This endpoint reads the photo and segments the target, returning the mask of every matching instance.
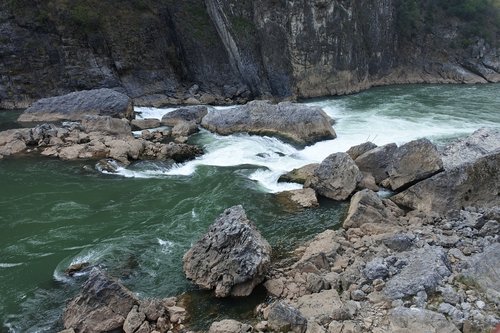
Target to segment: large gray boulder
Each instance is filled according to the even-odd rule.
[[[458,333],[460,332],[455,325],[442,314],[432,311],[415,307],[415,308],[398,307],[389,311],[389,326],[390,332],[407,333]]]
[[[419,139],[407,143],[397,148],[393,156],[393,160],[388,170],[390,188],[396,191],[408,186],[416,182],[427,178],[435,174],[443,169],[443,164],[440,156],[435,146],[427,139]]]
[[[393,159],[393,156],[397,149],[397,145],[393,143],[382,146],[369,150],[361,155],[355,159],[356,164],[360,170],[364,172],[371,173],[375,179],[376,183],[379,184],[380,182],[388,177],[387,171]]]
[[[106,332],[123,329],[122,328],[129,313],[133,307],[139,305],[139,300],[127,289],[122,284],[108,276],[97,268],[91,271],[88,279],[84,284],[81,292],[77,297],[70,301],[65,310],[63,316],[64,327],[68,329],[72,328],[77,332],[85,333],[102,332]]]
[[[331,124],[332,120],[321,108],[286,102],[277,104],[272,104],[267,101],[253,101],[245,105],[231,109],[219,110],[213,110],[204,117],[201,124],[204,128],[222,135],[226,135],[244,132],[261,135],[274,135],[288,139],[298,144],[311,144],[324,139],[334,139],[336,136]]]
[[[82,120],[84,116],[90,115],[107,116],[118,118],[125,118],[130,119],[134,118],[134,111],[132,99],[125,95],[110,89],[100,89],[80,91],[61,96],[41,99],[36,102],[19,116],[18,122],[50,122],[66,120]]]
[[[187,278],[191,280],[203,289],[215,289],[216,297],[239,296],[246,296],[250,294],[255,286],[262,282],[270,264],[271,247],[258,231],[252,222],[248,219],[242,206],[238,205],[224,211],[210,227],[208,231],[183,257],[183,268]]]
[[[483,252],[475,255],[468,259],[469,268],[464,271],[463,275],[469,278],[474,285],[477,285],[484,290],[486,296],[493,302],[500,306],[500,243],[494,243],[485,248]]]
[[[441,151],[444,168],[448,170],[466,163],[473,162],[479,158],[500,149],[500,130],[491,128],[481,128],[466,138],[456,141],[448,145]]]
[[[390,278],[385,285],[384,293],[388,298],[393,300],[415,295],[420,291],[433,292],[443,279],[447,277],[451,274],[447,257],[443,249],[439,247],[426,247],[407,252],[402,252],[397,256],[402,264],[406,263],[399,273]]]
[[[343,224],[343,228],[347,229],[352,228],[357,228],[366,223],[383,223],[389,216],[388,212],[380,197],[375,192],[366,189],[355,193],[351,199],[347,217]]]
[[[197,124],[200,124],[204,116],[206,116],[208,112],[208,106],[189,106],[187,107],[180,108],[166,114],[162,117],[161,122],[162,125],[174,127],[181,122],[193,122]]]
[[[354,191],[359,181],[364,177],[354,162],[347,153],[333,153],[324,160],[323,160],[310,179],[306,182],[305,186],[313,188],[318,194],[331,199],[340,201],[348,198]]]
[[[482,157],[471,163],[467,163],[441,173],[420,182],[391,198],[395,202],[400,205],[426,212],[433,212],[444,214],[454,210],[469,206],[486,207],[492,207],[498,205],[498,196],[500,189],[500,150],[498,152]]]

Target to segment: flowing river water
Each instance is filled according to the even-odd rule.
[[[182,165],[169,166],[158,162],[140,162],[120,171],[116,176],[93,170],[93,162],[85,161],[68,162],[38,157],[8,158],[0,161],[0,332],[53,332],[61,328],[60,316],[66,301],[77,293],[84,277],[67,278],[63,271],[72,263],[86,261],[103,267],[141,297],[166,297],[187,292],[191,300],[189,309],[198,328],[205,328],[211,321],[226,317],[245,318],[266,295],[259,289],[245,303],[236,299],[215,300],[210,293],[199,291],[186,280],[182,272],[182,256],[224,209],[240,203],[272,246],[276,257],[281,257],[298,245],[327,228],[335,228],[345,215],[347,204],[322,200],[320,208],[291,213],[274,199],[274,192],[301,187],[295,184],[277,183],[280,173],[314,162],[319,162],[333,152],[344,151],[351,146],[370,140],[379,145],[392,142],[400,144],[417,138],[426,137],[439,144],[466,135],[483,126],[500,128],[500,84],[459,86],[436,85],[418,86],[397,86],[376,88],[356,95],[304,102],[313,105],[320,105],[336,122],[334,126],[339,138],[300,149],[274,138],[245,135],[219,136],[203,131],[193,137],[192,141],[203,146],[206,153],[200,158]],[[168,109],[135,108],[142,117],[161,117]],[[13,127],[13,114],[2,112],[0,116],[0,129]]]

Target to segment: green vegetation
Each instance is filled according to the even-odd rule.
[[[396,22],[400,36],[406,39],[410,39],[425,32],[429,32],[430,27],[439,22],[445,23],[454,20],[460,22],[459,27],[459,32],[461,36],[461,46],[465,46],[473,37],[481,37],[491,43],[495,42],[500,31],[500,0],[396,0]]]

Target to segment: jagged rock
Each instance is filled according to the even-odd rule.
[[[468,206],[487,207],[498,205],[498,193],[500,193],[500,174],[498,171],[500,168],[500,151],[483,157],[481,157],[472,163],[462,165],[438,174],[420,182],[391,198],[396,203],[400,205],[426,212],[433,212],[442,214]]]
[[[196,124],[200,124],[204,116],[206,116],[208,112],[208,106],[201,106],[193,106],[180,108],[166,114],[162,117],[161,122],[162,125],[174,127],[181,122],[193,122]]]
[[[268,317],[268,327],[272,330],[279,332],[305,333],[307,328],[307,321],[301,313],[294,307],[289,304],[282,301],[277,301],[270,306]]]
[[[335,200],[345,200],[351,195],[356,188],[358,182],[362,179],[362,175],[355,163],[346,153],[335,153],[332,154],[322,161],[312,177],[306,182],[305,186],[313,188],[317,193],[325,197]]]
[[[369,141],[352,147],[345,152],[354,160],[363,154],[375,148],[377,148],[377,145]]]
[[[126,333],[133,333],[142,325],[146,318],[146,315],[142,312],[140,312],[138,306],[134,305],[132,309],[128,314],[123,325],[123,331]]]
[[[51,122],[65,120],[82,120],[84,116],[92,115],[101,116],[108,116],[116,118],[126,118],[131,119],[134,117],[133,102],[128,96],[110,89],[103,88],[103,89],[88,90],[80,91],[60,96],[41,99],[36,102],[19,116],[18,121],[23,122]]]
[[[93,115],[91,116],[83,116],[82,125],[87,133],[92,132],[102,132],[116,135],[127,136],[132,136],[131,128],[127,121],[122,119],[114,118],[107,116],[97,116]]]
[[[204,117],[201,124],[204,128],[222,135],[244,132],[261,135],[275,135],[286,138],[300,144],[311,144],[324,139],[334,139],[336,135],[331,125],[332,119],[320,108],[286,102],[274,105],[266,101],[253,101],[245,105],[231,109],[221,110],[213,110]]]
[[[389,214],[380,197],[375,192],[366,189],[355,193],[351,199],[347,217],[343,224],[344,229],[353,228],[357,228],[366,223],[381,223],[389,218]]]
[[[500,130],[491,128],[482,128],[465,138],[452,143],[446,146],[441,152],[443,163],[445,170],[450,170],[463,164],[473,162],[483,156],[488,155],[499,149],[500,149]]]
[[[428,310],[417,308],[412,308],[398,307],[390,311],[389,316],[389,327],[391,332],[410,333],[458,333],[460,332],[453,323],[446,319],[446,317],[439,313]]]
[[[235,320],[228,319],[213,323],[212,324],[209,329],[208,333],[243,333],[252,332],[253,328],[249,325],[248,324],[244,324]]]
[[[419,139],[407,143],[397,148],[393,156],[393,159],[387,171],[389,176],[389,182],[391,189],[396,191],[408,186],[416,182],[427,178],[435,174],[443,169],[443,164],[440,156],[435,146],[427,139]]]
[[[413,238],[408,236],[408,235],[397,233],[399,234],[393,234],[383,239],[382,241],[385,246],[394,251],[400,252],[409,250],[412,246],[413,246],[414,242]]]
[[[300,168],[294,169],[288,173],[284,174],[279,177],[278,182],[291,182],[295,183],[304,184],[307,180],[308,179],[314,175],[314,173],[319,166],[319,164],[315,163],[311,164],[309,164],[304,166]]]
[[[374,259],[367,263],[363,272],[367,279],[372,281],[378,279],[385,279],[389,274],[389,270],[387,266],[384,262],[383,258],[374,258]]]
[[[142,130],[156,128],[160,126],[160,122],[158,119],[154,118],[148,118],[144,119],[135,119],[131,120],[130,124],[133,129],[136,130]]]
[[[355,162],[359,169],[364,172],[371,173],[375,179],[375,180],[378,185],[380,182],[388,177],[387,170],[390,165],[391,161],[393,160],[393,156],[397,149],[397,145],[393,143],[372,149],[364,153],[355,159]]]
[[[394,300],[409,296],[415,295],[420,291],[424,290],[428,292],[435,291],[437,287],[445,277],[449,276],[452,273],[448,267],[449,263],[445,253],[442,248],[436,247],[426,247],[408,252],[403,252],[397,256],[408,263],[403,267],[400,272],[389,279],[386,283],[384,290],[385,295],[390,299]]]
[[[0,132],[0,156],[7,156],[15,154],[24,151],[27,147],[26,142],[31,141],[30,129],[13,129]]]
[[[267,241],[262,237],[251,221],[247,217],[242,206],[235,206],[226,210],[219,216],[206,233],[183,257],[184,271],[187,277],[200,287],[206,289],[215,289],[216,297],[239,296],[246,296],[250,294],[255,286],[263,280],[270,263],[271,248]]]
[[[67,330],[71,328],[80,333],[105,332],[121,329],[127,316],[134,306],[139,304],[138,299],[119,282],[109,277],[104,273],[98,269],[94,269],[90,272],[88,280],[84,284],[81,292],[78,296],[68,303],[64,312],[63,317],[64,326]]]
[[[362,189],[360,190],[366,189],[377,192],[381,189],[379,187],[376,183],[375,179],[371,173],[362,172],[363,176],[361,180],[358,185],[358,189]]]
[[[493,302],[500,306],[500,243],[494,243],[485,248],[483,252],[475,255],[468,259],[469,268],[463,272],[463,275],[470,279],[471,284],[478,286],[484,290],[486,296]]]
[[[284,191],[277,194],[278,201],[282,203],[286,206],[290,207],[310,208],[319,206],[315,191],[309,188],[293,190],[288,191]]]
[[[161,145],[160,151],[157,155],[159,159],[171,159],[178,163],[181,163],[195,158],[202,155],[204,151],[200,147],[192,145],[181,143],[175,143],[171,142],[165,145]]]

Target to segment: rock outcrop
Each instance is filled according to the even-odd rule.
[[[344,153],[334,153],[321,162],[319,166],[315,171],[313,176],[306,182],[305,186],[313,188],[318,194],[331,199],[340,201],[346,199],[352,194],[363,177],[360,171],[348,154]]]
[[[216,297],[239,296],[246,296],[250,294],[256,285],[262,282],[269,267],[270,263],[271,248],[267,241],[262,237],[252,222],[248,219],[242,206],[235,206],[226,210],[219,216],[206,233],[183,257],[184,269],[187,278],[191,280],[197,285],[204,289],[215,289]]]
[[[97,89],[95,90],[80,91],[61,96],[46,98],[39,100],[21,114],[18,119],[19,122],[51,122],[67,120],[74,121],[82,120],[86,116],[94,115],[99,116],[107,116],[115,118],[125,118],[130,119],[134,118],[133,102],[128,96],[110,89]]]
[[[150,299],[142,300],[138,298],[118,281],[97,268],[93,268],[90,272],[87,280],[84,284],[80,293],[67,304],[63,316],[64,327],[69,331],[87,333],[102,333],[114,331],[122,331],[126,333],[140,332],[147,333],[155,331],[164,332],[168,331],[177,332],[182,328],[182,323],[186,317],[186,312],[183,308],[176,306],[176,299]]]
[[[443,169],[443,163],[439,154],[435,146],[427,139],[419,139],[407,143],[397,148],[392,158],[392,162],[387,171],[389,176],[389,182],[391,189],[396,191],[413,184],[419,181],[427,178],[437,173]]]
[[[328,139],[334,139],[336,135],[332,127],[332,120],[320,107],[312,107],[301,104],[295,104],[286,102],[275,105],[267,101],[253,101],[245,105],[231,109],[217,110],[213,110],[204,117],[201,124],[204,128],[222,135],[226,135],[244,132],[252,134],[267,135],[274,135],[288,139],[296,143],[301,145],[314,143],[321,140]]]
[[[413,209],[417,209],[423,211],[445,214],[451,210],[454,210],[469,206],[486,207],[490,207],[498,205],[498,195],[500,192],[500,155],[500,151],[483,157],[481,157],[471,163],[467,163],[441,173],[420,182],[391,198],[396,203]]]

